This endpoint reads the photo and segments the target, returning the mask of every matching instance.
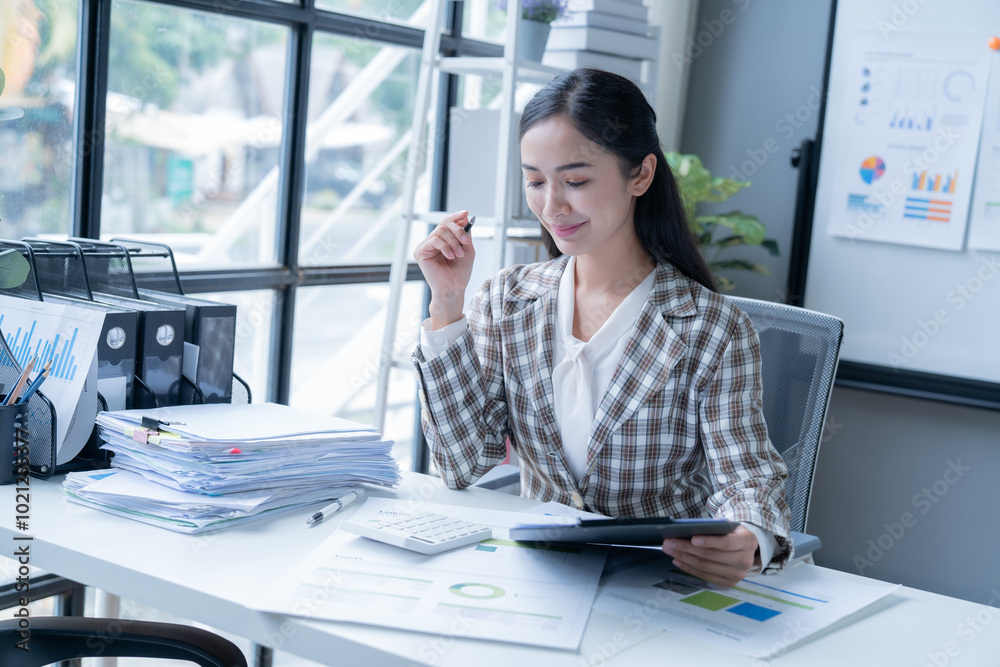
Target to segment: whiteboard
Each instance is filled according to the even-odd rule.
[[[886,53],[902,52],[916,41],[926,40],[927,45],[954,44],[958,40],[982,49],[987,66],[982,80],[962,76],[963,94],[1000,86],[1000,51],[990,51],[989,38],[1000,33],[1000,1],[982,0],[839,0],[836,8],[828,75],[827,95],[803,300],[804,307],[838,316],[845,322],[841,369],[861,369],[878,384],[904,386],[914,378],[933,395],[935,385],[946,393],[971,388],[1000,405],[1000,251],[968,247],[967,231],[955,242],[954,234],[948,242],[928,241],[928,247],[908,243],[866,239],[863,234],[830,232],[843,227],[846,147],[857,142],[858,125],[845,111],[859,103],[859,50],[872,47],[872,34],[884,42]],[[920,133],[912,128],[891,138],[920,146]],[[882,115],[878,132],[890,133],[888,115]],[[989,127],[1000,126],[1000,116],[981,120]],[[854,172],[870,182],[880,172]],[[958,183],[968,186],[973,171],[966,171]],[[1000,172],[986,174],[999,186]],[[944,78],[927,78],[934,85],[943,85]],[[934,223],[917,219],[923,230]],[[929,188],[931,181],[920,180],[921,187]],[[880,159],[864,163],[870,169]],[[918,186],[914,173],[912,187]]]

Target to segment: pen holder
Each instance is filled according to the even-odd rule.
[[[17,404],[13,405],[0,405],[0,485],[13,483],[17,477],[22,475],[26,477],[29,473],[28,424],[28,404]],[[0,404],[5,400],[7,396],[0,396]]]

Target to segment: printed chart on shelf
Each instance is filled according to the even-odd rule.
[[[748,577],[732,588],[721,588],[673,568],[661,553],[638,557],[616,551],[609,558],[594,609],[626,617],[626,621],[647,622],[671,631],[747,655],[764,658],[789,648],[797,642],[895,591],[899,586],[844,575],[805,564],[789,567],[777,575],[755,575]]]
[[[831,107],[831,119],[841,131],[841,140],[836,142],[829,233],[844,238],[959,250],[964,246],[987,83],[990,52],[981,39],[943,35],[893,35],[887,40],[877,33],[858,32],[854,37],[850,67],[843,95]]]
[[[97,411],[97,362],[96,349],[104,318],[104,313],[69,306],[0,296],[0,330],[18,365],[23,368],[37,355],[35,372],[40,371],[47,362],[52,362],[49,376],[40,389],[52,402],[57,414],[57,464],[67,463],[83,448],[93,428],[93,417]],[[46,423],[41,427],[50,428],[50,424]],[[88,417],[77,419],[78,414]]]
[[[973,197],[969,223],[969,247],[973,249],[1000,251],[1000,53],[994,52],[991,57],[989,90],[987,94],[977,168],[977,176]]]
[[[442,634],[568,649],[578,648],[596,592],[607,548],[582,545],[552,545],[544,549],[508,540],[509,529],[515,525],[540,522],[541,516],[521,513],[480,510],[426,503],[412,504],[392,499],[369,498],[353,520],[378,521],[380,517],[431,511],[492,526],[493,539],[430,557],[338,531],[276,586],[259,609],[327,620],[348,621]]]

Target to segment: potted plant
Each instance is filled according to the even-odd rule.
[[[766,229],[756,216],[746,214],[738,210],[716,215],[697,215],[697,205],[702,202],[723,202],[737,192],[749,186],[748,182],[712,176],[697,156],[668,151],[665,156],[677,180],[688,219],[720,290],[732,290],[735,286],[734,281],[721,275],[721,271],[732,269],[746,270],[765,275],[771,274],[765,265],[742,259],[726,258],[721,257],[723,250],[740,246],[760,246],[765,248],[774,256],[780,255],[777,243],[774,239],[765,239]]]
[[[521,11],[521,23],[519,27],[518,54],[519,59],[540,62],[544,54],[551,23],[569,13],[568,6],[569,0],[519,0]],[[506,11],[508,6],[508,0],[496,0],[496,7],[502,11]]]

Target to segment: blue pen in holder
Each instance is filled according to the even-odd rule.
[[[57,447],[57,417],[55,407],[40,388],[29,396],[27,402],[8,406],[2,405],[7,396],[0,393],[0,485],[13,483],[23,470],[35,477],[48,478],[55,472]],[[15,385],[21,373],[21,367],[15,361],[3,336],[0,331],[0,389],[9,389]]]

